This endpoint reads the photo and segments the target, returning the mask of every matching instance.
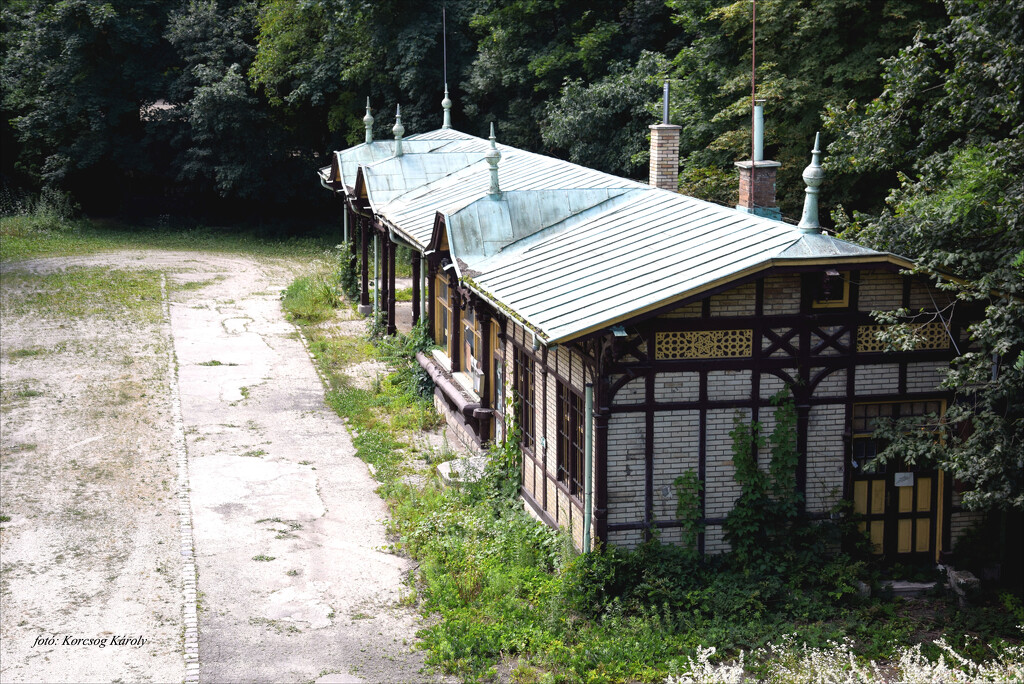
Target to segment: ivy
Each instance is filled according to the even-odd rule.
[[[703,531],[702,512],[701,503],[704,486],[697,473],[692,470],[688,470],[675,479],[673,483],[676,489],[678,499],[676,513],[677,518],[680,522],[683,548],[696,553],[698,536]]]
[[[779,565],[780,557],[789,556],[800,536],[796,530],[806,522],[802,513],[803,496],[796,488],[796,473],[799,460],[796,438],[796,409],[787,389],[772,397],[771,401],[775,408],[775,425],[769,437],[765,438],[763,422],[757,421],[747,425],[738,415],[731,433],[735,479],[740,486],[741,493],[724,525],[726,539],[732,546],[735,557],[743,565],[752,569],[765,569]],[[765,470],[759,466],[757,454],[769,447],[770,459]]]

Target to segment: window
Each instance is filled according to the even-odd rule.
[[[559,381],[557,388],[558,430],[557,459],[558,463],[558,479],[568,487],[571,495],[579,497],[584,493],[584,440],[583,399]]]
[[[505,410],[504,403],[504,372],[501,342],[498,335],[498,326],[496,321],[491,323],[490,332],[490,348],[493,354],[491,362],[491,371],[492,375],[490,387],[490,405],[494,410],[494,419],[492,423],[492,438],[496,441],[504,441],[503,418]]]
[[[522,434],[521,439],[523,448],[533,451],[535,443],[534,371],[534,360],[523,350],[516,346],[514,353],[514,388],[516,397],[519,403],[519,423]]]
[[[841,274],[836,271],[829,271],[821,276],[820,280],[816,281],[813,294],[813,308],[837,308],[849,306],[849,279],[848,274]]]
[[[924,417],[930,415],[941,417],[944,411],[944,402],[937,400],[921,400],[914,401],[854,404],[853,409],[853,451],[852,456],[854,468],[860,470],[880,452],[885,448],[885,443],[873,436],[880,419],[894,419]],[[886,472],[886,466],[879,465],[875,472],[882,473]],[[897,466],[903,470],[902,464],[889,464],[890,468]]]
[[[481,391],[482,381],[482,365],[481,360],[484,352],[480,322],[472,305],[467,305],[462,318],[463,327],[462,332],[463,348],[460,360],[460,369],[471,379],[474,390],[478,395]]]
[[[436,284],[436,299],[437,303],[435,327],[437,344],[444,349],[446,354],[450,357],[452,356],[451,344],[453,319],[453,310],[451,300],[451,294],[447,279],[443,273],[437,275]]]

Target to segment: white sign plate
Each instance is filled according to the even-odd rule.
[[[894,483],[896,487],[912,487],[914,484],[914,473],[909,472],[894,473]]]

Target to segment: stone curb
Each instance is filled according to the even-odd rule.
[[[171,394],[173,433],[172,443],[177,466],[177,486],[178,514],[180,526],[180,551],[183,561],[182,576],[183,621],[184,627],[182,655],[185,672],[184,680],[185,684],[197,684],[200,680],[198,623],[197,616],[197,571],[194,552],[194,544],[190,495],[187,445],[184,433],[177,368],[177,359],[171,325],[170,306],[165,275],[161,273],[161,296],[168,342],[168,361],[167,380]]]

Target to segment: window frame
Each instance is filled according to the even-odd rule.
[[[850,300],[850,278],[851,274],[848,272],[842,272],[835,275],[823,274],[822,279],[814,284],[815,288],[811,300],[812,308],[818,309],[825,308],[845,308],[849,306]],[[831,297],[827,299],[820,299],[819,295],[823,293],[826,288],[826,283],[830,280],[840,281],[841,287],[841,296],[837,297]]]
[[[535,403],[535,363],[533,357],[517,344],[514,348],[513,363],[513,387],[519,406],[517,417],[520,431],[520,439],[522,447],[532,453],[535,449],[536,440]]]
[[[435,318],[436,343],[442,348],[449,359],[453,358],[452,342],[454,337],[456,314],[457,307],[452,305],[452,289],[445,274],[441,272],[436,275],[435,292],[436,313]]]
[[[870,402],[854,402],[851,407],[851,463],[856,471],[862,471],[866,463],[871,461],[884,447],[874,436],[878,418],[890,418],[896,420],[907,418],[923,417],[934,412],[940,422],[945,419],[946,403],[945,399],[930,397],[908,399]],[[881,465],[875,472],[879,474],[886,473],[890,469],[888,465]],[[858,416],[859,409],[869,412],[872,408],[876,409],[874,415],[866,415]],[[902,464],[895,464],[899,470],[909,470]],[[911,467],[909,471],[917,471],[919,467]],[[915,408],[917,404],[923,405],[919,411]],[[872,452],[866,456],[868,447]]]
[[[556,388],[557,424],[557,480],[566,486],[570,494],[578,499],[582,499],[585,489],[585,440],[584,401],[583,396],[574,391],[571,387],[559,381]]]

